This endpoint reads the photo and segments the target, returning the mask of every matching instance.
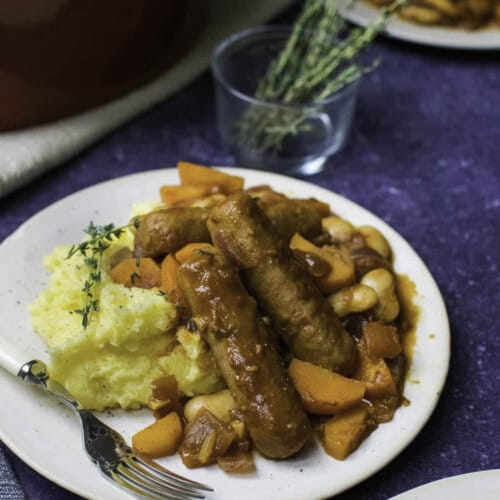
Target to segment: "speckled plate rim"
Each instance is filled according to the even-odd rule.
[[[429,46],[462,50],[500,50],[500,29],[488,29],[473,31],[434,26],[424,26],[402,20],[395,17],[387,21],[385,34],[391,37],[405,41]],[[372,22],[377,18],[378,10],[374,7],[359,1],[343,9],[343,16],[353,23],[364,26]]]
[[[314,443],[290,460],[278,462],[257,457],[257,473],[246,476],[228,476],[214,466],[189,471],[183,467],[177,456],[162,459],[162,463],[173,470],[213,486],[216,492],[206,498],[229,499],[251,499],[256,498],[297,500],[332,496],[352,487],[375,473],[396,457],[417,435],[430,417],[440,396],[448,371],[450,351],[450,337],[448,319],[442,296],[428,269],[408,243],[393,229],[369,211],[339,195],[304,181],[262,171],[228,168],[228,172],[245,177],[246,186],[268,184],[281,191],[300,197],[315,197],[329,203],[334,211],[357,225],[370,224],[381,230],[393,248],[395,270],[406,275],[415,283],[418,292],[415,301],[421,310],[416,333],[416,341],[405,393],[411,404],[398,410],[392,422],[382,425],[344,462],[335,461],[324,453],[318,443]],[[34,358],[48,359],[46,348],[31,328],[27,306],[46,285],[47,276],[42,267],[42,256],[51,251],[55,245],[80,241],[84,227],[92,220],[98,224],[127,222],[132,203],[157,199],[159,185],[178,183],[177,170],[165,169],[134,174],[104,182],[75,193],[44,209],[21,226],[0,245],[0,272],[9,277],[9,269],[16,269],[15,278],[0,285],[0,301],[3,305],[1,335],[15,346],[13,355],[21,362]],[[67,489],[88,498],[123,499],[124,493],[101,477],[83,452],[78,420],[66,409],[49,397],[0,370],[3,398],[6,403],[0,415],[0,437],[9,448],[39,473]],[[134,432],[152,421],[146,410],[136,412],[113,411],[102,414],[102,418],[129,439]]]

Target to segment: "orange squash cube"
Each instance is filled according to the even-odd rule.
[[[294,358],[288,368],[288,373],[303,402],[305,409],[311,413],[325,415],[331,415],[340,413],[357,404],[363,399],[365,392],[365,385],[360,381],[348,378],[329,370],[298,359]]]

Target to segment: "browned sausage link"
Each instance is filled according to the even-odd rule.
[[[205,223],[211,208],[189,207],[175,207],[149,213],[141,220],[135,236],[135,255],[142,257],[153,257],[176,251],[191,242],[209,242],[211,238]]]
[[[141,221],[135,237],[135,254],[142,257],[153,257],[172,252],[191,242],[210,242],[210,236],[206,226],[206,221],[210,207],[175,207],[150,213]],[[297,232],[310,239],[320,234],[322,230],[320,213],[315,200],[288,199],[283,196],[273,198],[272,202],[262,200],[262,207],[282,236],[288,240]]]
[[[188,302],[199,330],[212,349],[222,374],[236,401],[238,408],[243,414],[251,437],[257,449],[264,455],[271,458],[286,458],[297,452],[310,437],[310,426],[299,397],[289,379],[266,327],[258,316],[256,303],[243,286],[236,268],[217,248],[197,252],[178,269],[178,281]]]
[[[261,308],[271,319],[275,327],[287,342],[296,357],[326,368],[346,374],[351,374],[355,367],[357,356],[355,342],[340,323],[328,301],[321,294],[307,270],[296,260],[285,241],[277,235],[270,221],[248,194],[233,194],[222,203],[213,208],[207,222],[214,244],[223,250],[242,270],[244,281],[251,294],[255,296]]]
[[[264,211],[283,238],[289,241],[296,231],[306,238],[313,238],[321,234],[322,230],[321,216],[317,209],[313,200],[306,200],[285,198],[274,200],[271,203],[267,203],[265,197],[257,201],[258,205]]]

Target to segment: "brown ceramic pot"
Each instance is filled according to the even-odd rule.
[[[201,24],[203,0],[0,0],[0,130],[9,130],[38,124],[80,112],[122,95],[151,79],[179,59],[195,38]]]

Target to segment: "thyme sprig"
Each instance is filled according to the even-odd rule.
[[[266,72],[258,83],[255,95],[255,99],[278,105],[272,108],[263,107],[258,104],[252,105],[244,114],[237,126],[237,135],[240,145],[249,150],[261,153],[267,150],[280,150],[286,135],[294,135],[308,128],[307,120],[318,111],[314,108],[323,100],[357,80],[364,74],[373,71],[379,64],[378,59],[368,65],[359,64],[357,57],[384,28],[387,19],[409,1],[407,0],[395,0],[389,5],[381,9],[378,17],[372,24],[350,30],[345,30],[345,21],[339,9],[337,0],[306,0],[302,10],[295,22],[290,36],[278,56],[270,63]],[[286,105],[299,105],[307,103],[307,107],[286,108]]]
[[[90,323],[94,312],[98,312],[100,307],[99,300],[100,285],[102,277],[102,260],[104,251],[109,248],[112,241],[121,237],[127,228],[133,226],[137,228],[139,225],[139,219],[135,218],[132,222],[124,226],[117,227],[113,224],[101,225],[95,225],[92,220],[84,231],[87,236],[85,240],[78,244],[73,244],[68,252],[66,259],[70,259],[75,255],[82,255],[83,261],[89,272],[88,277],[85,281],[81,290],[84,295],[82,307],[73,311],[76,314],[81,315],[83,328],[86,329]]]

